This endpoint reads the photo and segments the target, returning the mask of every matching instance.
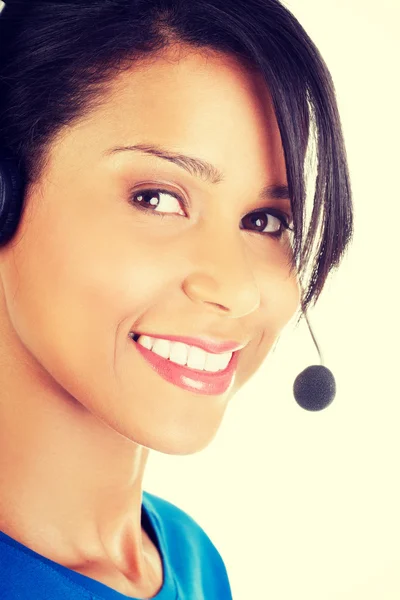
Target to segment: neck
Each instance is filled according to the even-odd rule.
[[[142,480],[149,450],[132,442],[103,423],[58,385],[25,348],[18,344],[1,328],[0,362],[2,366],[0,374],[0,530],[42,555],[75,570],[89,561],[109,563],[122,568],[128,563],[138,572],[145,571],[144,553],[147,539],[141,527]]]

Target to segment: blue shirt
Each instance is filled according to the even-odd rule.
[[[142,500],[142,526],[159,550],[164,568],[164,584],[153,600],[232,600],[231,590],[225,566],[218,551],[204,531],[188,514],[171,503],[150,493],[143,491]],[[124,595],[104,584],[61,565],[39,554],[0,531],[0,600],[132,600],[132,597]]]

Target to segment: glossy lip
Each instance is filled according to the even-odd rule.
[[[247,345],[245,343],[241,343],[234,341],[227,341],[219,342],[207,337],[188,337],[168,335],[163,335],[138,332],[131,332],[132,334],[140,336],[143,335],[158,339],[164,339],[173,342],[180,342],[190,346],[195,346],[207,352],[217,354],[228,352],[234,352],[240,350]]]
[[[136,342],[132,339],[134,345],[145,360],[149,363],[150,367],[160,375],[164,379],[190,392],[206,395],[219,395],[223,394],[229,389],[233,382],[237,367],[238,362],[239,352],[233,352],[230,362],[224,370],[213,373],[201,370],[192,369],[185,366],[182,366],[160,356]]]

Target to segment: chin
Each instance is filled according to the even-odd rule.
[[[213,427],[204,428],[186,426],[182,427],[176,426],[171,428],[171,423],[160,431],[159,430],[135,432],[127,431],[126,428],[112,427],[112,428],[135,444],[164,454],[173,455],[189,455],[197,453],[203,450],[211,444],[215,437],[219,429],[220,421]]]
[[[165,432],[156,438],[146,440],[144,444],[148,449],[170,455],[182,456],[195,454],[203,450],[209,446],[215,438],[218,428],[210,432],[191,432],[187,428],[185,431],[175,432],[169,436]]]
[[[233,395],[233,389],[228,395],[214,396],[204,396],[191,394],[182,390],[175,391],[171,388],[170,396],[166,392],[161,396],[160,392],[145,395],[145,390],[127,392],[124,396],[120,395],[113,401],[109,400],[113,393],[106,394],[97,400],[96,404],[86,405],[89,411],[100,421],[110,429],[132,443],[161,453],[173,455],[190,455],[201,451],[211,444],[220,428],[228,405]],[[130,399],[135,396],[141,399],[135,402]]]

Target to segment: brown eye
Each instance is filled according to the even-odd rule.
[[[256,211],[258,212],[251,213],[241,220],[245,224],[245,228],[258,228],[258,233],[274,237],[281,237],[285,229],[290,229],[285,215],[277,211]]]
[[[131,197],[130,201],[137,208],[153,212],[160,213],[176,214],[177,213],[185,216],[185,214],[182,210],[180,205],[184,204],[183,200],[177,195],[169,191],[161,189],[146,189],[135,192]]]

